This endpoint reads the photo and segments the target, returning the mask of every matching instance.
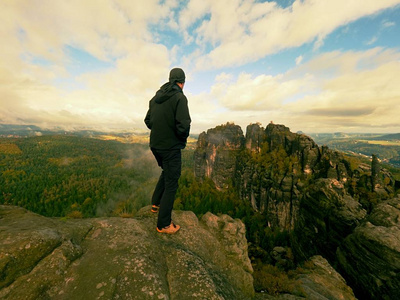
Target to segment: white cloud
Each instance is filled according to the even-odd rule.
[[[212,1],[208,0],[191,0],[186,7],[181,12],[179,18],[179,22],[180,26],[184,29],[186,29],[201,18],[201,17],[209,11],[211,6]]]
[[[400,65],[398,61],[400,54],[389,51],[377,52],[370,51],[365,53],[351,53],[350,56],[357,61],[349,64],[354,67],[352,72],[338,72],[330,78],[326,78],[319,83],[320,92],[316,94],[310,94],[295,102],[289,104],[284,107],[285,111],[291,112],[294,117],[289,122],[298,126],[302,124],[309,131],[335,130],[340,131],[370,131],[374,127],[385,127],[400,128],[398,113],[400,109],[400,75]],[[336,63],[348,65],[349,61],[348,52],[336,56]],[[314,70],[315,65],[312,61],[309,66],[309,70]],[[371,63],[365,64],[369,57]]]
[[[375,43],[377,40],[378,39],[377,36],[373,36],[370,40],[366,42],[367,45],[371,45]]]
[[[383,22],[382,25],[383,28],[386,28],[395,26],[396,24],[395,22],[389,21],[388,22],[387,20]]]
[[[400,122],[398,116],[400,109],[400,53],[394,50],[384,50],[376,48],[368,51],[352,52],[335,52],[323,54],[282,74],[275,76],[262,75],[254,77],[249,74],[241,74],[235,82],[216,80],[209,97],[216,99],[220,105],[226,109],[223,114],[217,117],[227,121],[231,119],[240,124],[255,122],[267,123],[272,120],[276,123],[286,124],[294,130],[301,130],[309,132],[334,131],[371,131],[371,128],[400,128]],[[221,78],[226,78],[230,74],[222,74]]]
[[[303,60],[303,56],[301,55],[297,57],[295,61],[296,65],[302,64],[301,63]]]
[[[230,110],[251,111],[261,110],[266,111],[273,110],[279,108],[285,100],[301,92],[305,86],[310,86],[312,83],[310,76],[294,80],[284,80],[282,74],[274,77],[269,75],[260,75],[254,78],[251,74],[241,73],[237,79],[237,81],[230,84],[223,82],[216,83],[213,87],[211,92],[212,96],[218,99],[220,104]]]
[[[224,72],[219,74],[218,74],[215,79],[216,82],[230,82],[233,78],[232,74],[229,74]]]
[[[314,49],[318,50],[322,46],[327,35],[337,28],[347,24],[359,18],[373,14],[381,10],[399,4],[399,0],[378,1],[372,0],[363,1],[362,6],[358,0],[331,0],[319,1],[306,0],[302,1],[295,1],[292,6],[285,8],[278,7],[275,2],[254,3],[256,1],[205,1],[201,6],[199,1],[190,1],[188,7],[181,16],[181,25],[186,29],[202,16],[210,13],[210,19],[205,19],[195,32],[199,44],[210,43],[215,46],[212,50],[200,57],[196,64],[198,69],[218,68],[235,65],[239,65],[257,60],[286,48],[295,47],[314,41]],[[224,9],[219,8],[224,5]]]
[[[148,0],[145,5],[135,1],[120,0],[114,1],[46,1],[10,1],[1,1],[0,8],[2,47],[0,47],[0,98],[2,103],[0,110],[0,122],[10,123],[31,122],[40,122],[47,125],[73,124],[77,125],[104,124],[119,124],[130,126],[143,123],[139,115],[144,114],[150,98],[161,84],[167,80],[170,63],[168,50],[164,45],[152,43],[152,34],[149,30],[149,24],[171,20],[171,9],[177,6],[177,1],[168,1],[161,6],[157,0]],[[114,67],[100,72],[83,74],[74,78],[66,71],[71,60],[64,48],[68,45],[82,50],[99,59],[109,61]],[[72,90],[54,87],[54,80],[61,78],[83,83],[85,89]],[[39,58],[43,63],[36,62]]]

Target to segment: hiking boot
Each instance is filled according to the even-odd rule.
[[[152,205],[151,212],[154,213],[158,213],[160,206],[158,205],[159,206],[155,205]]]
[[[180,226],[175,224],[172,221],[171,224],[168,226],[161,229],[160,230],[157,226],[157,231],[161,233],[172,234],[176,233],[180,228]]]

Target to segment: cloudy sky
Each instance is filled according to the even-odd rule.
[[[169,70],[175,66],[185,69],[187,79],[184,91],[188,98],[192,122],[192,133],[198,133],[229,121],[241,125],[244,131],[248,124],[258,122],[265,126],[271,121],[288,126],[292,131],[317,132],[400,132],[400,0],[285,0],[267,1],[245,0],[148,0],[144,1],[128,0],[0,0],[0,124],[31,124],[48,127],[146,130],[143,120],[148,107],[148,102],[158,88],[167,81]]]

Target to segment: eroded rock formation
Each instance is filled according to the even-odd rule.
[[[345,232],[351,232],[357,224],[357,220],[362,219],[366,213],[358,203],[358,187],[361,186],[370,191],[377,189],[383,190],[381,199],[388,199],[393,190],[394,181],[387,172],[371,175],[371,167],[367,165],[352,166],[350,161],[341,153],[331,150],[324,146],[320,147],[309,137],[303,134],[292,133],[288,128],[282,125],[270,124],[264,129],[258,124],[251,124],[247,128],[245,137],[239,126],[229,123],[202,133],[199,138],[195,155],[195,174],[200,180],[205,177],[211,178],[219,189],[225,188],[231,183],[237,188],[240,195],[251,203],[254,209],[265,213],[269,216],[270,226],[293,231],[299,218],[300,203],[305,199],[309,199],[311,203],[320,191],[325,191],[327,211],[333,209],[346,211],[345,205],[349,204],[356,216],[338,214],[345,219],[336,221],[350,226]],[[305,203],[304,207],[315,205]],[[333,186],[336,192],[330,193]],[[372,187],[373,182],[376,187]]]
[[[200,178],[208,177],[212,178],[218,189],[227,188],[232,181],[232,176],[236,170],[237,155],[242,148],[244,141],[243,132],[239,126],[232,124],[227,124],[227,126],[220,126],[213,129],[209,129],[206,134],[204,132],[200,134],[198,139],[195,157],[195,174]]]
[[[339,152],[331,150],[325,146],[319,147],[308,135],[291,133],[288,127],[271,123],[264,129],[258,124],[248,125],[245,137],[239,126],[228,124],[209,130],[200,136],[195,156],[195,174],[199,180],[205,177],[211,178],[219,189],[228,186],[230,180],[242,198],[250,203],[254,209],[268,216],[268,222],[265,226],[292,232],[291,246],[297,257],[309,258],[315,255],[321,255],[336,265],[339,259],[346,278],[354,282],[358,292],[369,289],[370,285],[374,286],[373,295],[380,299],[394,295],[399,296],[399,266],[397,260],[399,255],[398,241],[394,237],[398,229],[397,225],[381,225],[388,219],[381,214],[376,220],[378,206],[370,216],[369,214],[375,204],[394,197],[394,179],[388,171],[380,167],[375,158],[373,166],[355,161]],[[365,271],[357,271],[357,264],[364,264]],[[381,265],[389,273],[384,275],[379,269]],[[379,259],[374,259],[382,250],[385,254]],[[389,259],[395,262],[395,266],[389,267]],[[361,258],[370,259],[370,266]],[[364,275],[357,279],[358,272]],[[384,239],[390,235],[392,239]]]

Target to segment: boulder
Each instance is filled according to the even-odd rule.
[[[227,216],[218,217],[208,213],[200,222],[192,212],[182,211],[173,211],[173,220],[183,228],[175,235],[159,234],[156,230],[156,215],[149,212],[151,207],[145,207],[133,218],[106,218],[67,220],[45,218],[21,208],[0,205],[0,299],[197,299],[251,299],[254,295],[251,263],[248,258],[244,224]]]
[[[352,290],[347,284],[344,278],[321,256],[317,255],[310,258],[301,269],[296,270],[297,275],[295,275],[288,286],[291,286],[291,293],[280,294],[274,296],[263,293],[258,293],[255,298],[256,300],[267,299],[272,299],[281,300],[285,299],[289,300],[293,299],[328,300],[344,299],[349,300],[354,300],[356,299]],[[285,249],[274,249],[281,252]]]
[[[337,256],[341,272],[353,287],[356,294],[360,299],[400,299],[400,198],[398,197],[383,202],[377,205],[365,221],[359,226],[346,238],[337,250]]]
[[[343,277],[328,263],[328,261],[321,256],[312,256],[309,262],[311,265],[305,273],[297,276],[296,279],[299,283],[299,292],[307,299],[313,299],[317,300],[328,299],[348,299],[346,300],[356,299],[352,290],[347,284]]]

